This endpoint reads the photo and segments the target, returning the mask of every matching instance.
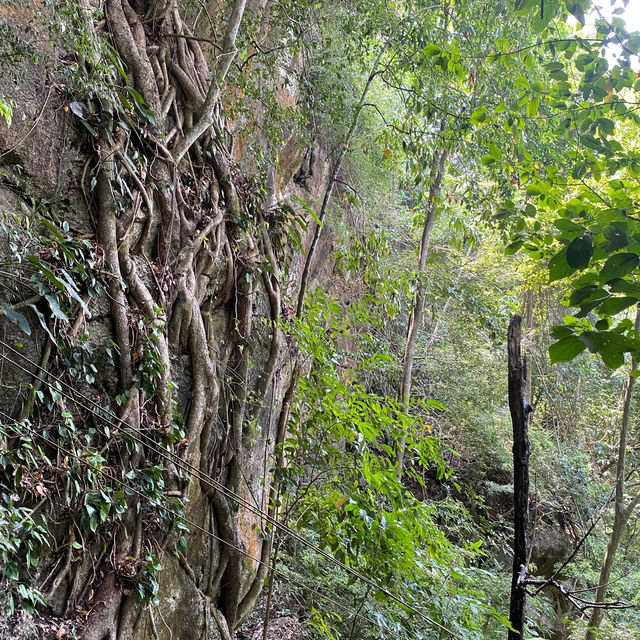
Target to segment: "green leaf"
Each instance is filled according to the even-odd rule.
[[[582,274],[573,280],[572,284],[574,288],[578,288],[583,287],[589,285],[594,285],[598,283],[598,273],[591,271]]]
[[[583,134],[580,139],[584,146],[588,148],[596,151],[600,151],[601,147],[601,143],[593,136],[589,134]]]
[[[514,8],[516,12],[520,15],[524,15],[533,9],[537,10],[539,6],[539,0],[515,0],[514,4]]]
[[[82,298],[80,294],[76,284],[73,280],[69,274],[65,269],[61,269],[60,272],[65,282],[67,294],[78,302],[89,319],[91,318],[91,314],[88,307],[86,303]]]
[[[488,149],[490,155],[497,160],[501,160],[503,156],[502,152],[498,146],[494,144],[489,144]]]
[[[623,252],[611,256],[605,263],[600,273],[600,282],[603,284],[616,278],[620,278],[630,273],[639,267],[639,258],[636,254],[628,252]]]
[[[529,184],[526,187],[526,194],[533,196],[542,195],[548,192],[548,187],[544,183],[540,182]]]
[[[599,350],[606,341],[606,337],[598,332],[586,331],[579,335],[579,339],[584,343],[591,353],[595,353],[599,351]]]
[[[552,336],[558,340],[574,334],[570,326],[563,325],[558,326],[551,327],[551,332]]]
[[[64,241],[64,237],[59,230],[53,223],[46,219],[42,217],[41,221],[54,235],[60,242]]]
[[[48,335],[54,344],[56,344],[56,340],[54,336],[49,328],[46,320],[44,316],[35,305],[31,304],[29,306],[33,311],[38,319],[39,323]]]
[[[13,101],[5,99],[1,94],[0,96],[0,114],[5,120],[7,127],[10,127],[11,125],[13,113]]]
[[[434,44],[429,44],[424,47],[422,51],[425,56],[431,57],[442,54],[442,49],[438,46]]]
[[[313,209],[303,200],[297,196],[292,196],[292,200],[300,205],[313,219],[319,226],[322,226],[322,222]]]
[[[606,300],[611,297],[607,295],[599,298],[591,299],[585,301],[580,304],[580,311],[574,317],[578,318],[586,317],[590,312],[601,304]]]
[[[628,243],[627,233],[613,226],[608,226],[604,229],[603,233],[607,241],[606,248],[609,251],[614,251],[625,247]]]
[[[625,217],[624,213],[619,209],[614,208],[610,208],[599,211],[596,216],[597,223],[603,226],[607,226],[614,222],[619,221],[624,221]]]
[[[611,292],[616,293],[622,293],[640,298],[640,283],[630,281],[622,279],[614,279],[607,284]]]
[[[576,0],[565,0],[565,2],[567,9],[580,23],[583,28],[585,24],[585,17],[584,10]]]
[[[531,90],[535,93],[541,93],[544,91],[544,87],[542,83],[537,80],[535,80],[530,83]]]
[[[576,268],[569,266],[567,259],[567,248],[565,247],[556,254],[549,262],[548,268],[549,272],[549,282],[551,283],[569,276],[575,272]]]
[[[516,253],[522,246],[524,244],[524,240],[520,238],[520,240],[515,241],[506,246],[504,251],[506,255],[512,255]]]
[[[127,86],[126,89],[133,98],[137,106],[140,113],[153,125],[155,125],[155,119],[153,113],[149,107],[141,94],[131,86]]]
[[[578,336],[570,335],[553,344],[549,348],[549,354],[551,363],[562,362],[568,362],[574,358],[586,348],[586,344],[580,340]]]
[[[480,107],[473,112],[470,118],[472,123],[477,124],[484,122],[487,118],[488,112],[486,107]]]
[[[568,80],[568,75],[564,69],[555,69],[551,71],[550,70],[549,76],[554,80],[562,82]]]
[[[567,247],[566,259],[569,266],[581,270],[587,267],[593,254],[593,247],[591,235],[583,235],[574,239]]]
[[[594,285],[587,285],[587,286],[574,290],[570,296],[569,302],[571,306],[577,306],[584,301],[590,298],[599,298],[607,296],[607,292],[603,289]]]
[[[610,343],[606,343],[598,352],[606,366],[612,369],[616,369],[620,367],[624,364],[624,353],[619,350],[615,344]]]
[[[578,224],[568,219],[564,218],[559,218],[553,222],[554,226],[561,231],[565,232],[574,233],[584,233],[584,226]]]
[[[614,133],[615,129],[615,125],[613,121],[607,118],[599,118],[596,120],[596,124],[601,134],[610,135]]]
[[[111,61],[114,66],[122,76],[126,84],[128,84],[128,77],[123,66],[124,64],[121,58],[119,53],[113,46],[106,42],[107,52],[107,56]]]
[[[101,502],[100,505],[100,516],[102,521],[105,521],[108,517],[110,509],[110,504],[107,502]]]
[[[92,126],[86,119],[80,119],[81,124],[87,129],[92,136],[97,137],[97,132]]]
[[[37,266],[40,271],[57,289],[63,292],[66,290],[66,285],[56,277],[54,273],[47,267],[46,267],[38,257],[31,255],[33,256],[28,256],[28,260],[32,263]]]
[[[68,316],[61,309],[58,302],[57,296],[53,294],[46,294],[45,298],[49,304],[51,310],[54,316],[59,319],[63,321],[68,322],[69,320]]]
[[[0,302],[0,308],[3,312],[7,319],[14,323],[18,325],[21,330],[27,335],[31,335],[31,329],[29,324],[27,320],[24,315],[12,309],[10,306],[3,302]]]
[[[4,567],[3,572],[6,577],[13,580],[18,580],[19,576],[19,568],[17,564],[13,562],[8,562]]]
[[[627,41],[625,45],[627,49],[632,51],[636,54],[640,52],[640,33],[637,31],[633,31],[635,32],[630,33]]]
[[[632,305],[638,302],[638,298],[632,297],[612,297],[603,302],[598,309],[598,313],[602,315],[611,316],[615,315]]]
[[[540,101],[538,97],[533,97],[527,105],[527,115],[530,117],[535,117],[539,111]]]

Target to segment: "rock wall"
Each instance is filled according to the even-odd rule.
[[[0,96],[14,105],[12,125],[0,124],[0,213],[5,223],[0,233],[4,266],[1,327],[2,385],[11,391],[0,398],[3,419],[13,430],[1,441],[5,450],[22,451],[15,421],[27,420],[22,432],[46,454],[38,475],[30,469],[14,489],[21,507],[34,508],[40,490],[49,538],[37,570],[3,579],[8,594],[24,582],[46,596],[34,617],[42,637],[131,638],[225,639],[249,613],[260,592],[270,554],[270,529],[264,514],[273,513],[273,455],[286,427],[286,393],[290,390],[296,350],[282,337],[293,310],[312,221],[292,199],[294,195],[315,207],[326,186],[329,165],[316,142],[299,143],[301,133],[291,132],[277,145],[259,134],[250,142],[239,133],[264,124],[260,108],[249,109],[244,121],[225,119],[225,102],[218,103],[214,120],[178,163],[171,154],[201,115],[212,72],[186,17],[173,2],[111,1],[2,6],[0,16],[12,38],[1,57]],[[300,60],[293,56],[270,90],[281,107],[293,109],[302,98],[291,79]],[[329,234],[318,252],[311,285],[326,276],[332,240]],[[248,17],[266,33],[275,28],[263,3],[252,3]],[[294,217],[307,218],[302,247],[294,250],[287,241]],[[233,17],[231,4],[224,11],[210,3],[220,38]],[[261,192],[257,155],[271,160]],[[110,506],[92,521],[101,491]],[[78,476],[84,485],[69,490],[68,479]],[[68,385],[55,392],[56,378]],[[97,467],[86,461],[102,456]],[[187,521],[188,533],[175,525]],[[73,421],[72,434],[62,423]]]

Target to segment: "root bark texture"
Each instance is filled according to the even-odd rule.
[[[246,179],[231,153],[221,96],[238,51],[236,43],[245,12],[246,0],[230,1],[211,73],[195,31],[190,29],[176,1],[104,0],[104,26],[113,52],[122,60],[122,74],[113,76],[111,88],[115,103],[106,108],[104,100],[94,100],[97,135],[88,141],[83,188],[102,257],[120,405],[118,430],[101,451],[110,472],[141,488],[141,472],[161,465],[170,495],[190,495],[186,515],[202,524],[205,533],[193,531],[177,565],[200,595],[202,616],[225,638],[247,617],[260,594],[271,555],[271,542],[261,538],[259,518],[253,527],[239,526],[239,505],[227,491],[249,496],[262,486],[257,502],[275,513],[275,496],[267,462],[285,436],[288,412],[299,368],[287,363],[281,317],[285,285],[273,229],[267,224],[263,195]],[[88,610],[84,632],[86,640],[129,639],[145,628],[152,637],[168,637],[160,606],[140,616],[134,590],[144,578],[149,556],[164,558],[172,551],[179,534],[161,532],[155,507],[143,504],[137,494],[127,494],[124,513],[112,530],[99,526],[84,538],[80,554],[61,541],[56,573],[47,578],[51,593],[67,587],[66,615]],[[250,567],[244,553],[249,544],[264,564]],[[257,299],[263,300],[264,323],[255,323]],[[258,423],[264,442],[255,448],[252,426]],[[158,573],[160,596],[166,595],[163,573]],[[277,389],[289,388],[283,402],[277,403]],[[182,438],[165,439],[183,424]],[[71,525],[68,544],[79,538]],[[317,238],[313,240],[310,262],[314,257]]]

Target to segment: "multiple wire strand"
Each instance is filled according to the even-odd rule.
[[[190,527],[201,532],[208,537],[225,545],[258,564],[266,567],[279,577],[326,600],[336,606],[356,616],[367,619],[370,623],[376,625],[375,621],[367,615],[357,611],[353,608],[337,601],[304,583],[286,574],[228,541],[222,538],[183,515],[163,505],[163,510]],[[0,416],[22,430],[29,432],[32,436],[36,437],[69,456],[75,456],[72,451],[64,447],[58,442],[45,436],[26,424],[17,422],[0,409]],[[112,481],[122,488],[147,500],[148,495],[98,466],[86,460],[78,459],[79,463],[90,468],[99,475]]]
[[[319,555],[348,574],[380,592],[403,608],[456,639],[463,640],[463,638],[367,576],[337,559],[333,555],[259,507],[253,504],[205,472],[166,449],[160,449],[154,439],[140,431],[135,430],[132,426],[79,391],[69,384],[23,354],[0,338],[0,346],[21,358],[29,365],[35,368],[42,383],[116,430],[121,430],[131,440],[155,453],[163,459],[169,461],[188,476],[211,485],[224,496],[252,512],[283,533]],[[338,603],[329,597],[287,576],[272,566],[259,559],[174,511],[163,507],[171,515],[181,520],[187,525],[228,546],[249,559],[272,570],[275,575],[297,584],[341,608],[366,619],[374,625],[379,624],[364,614],[346,605]],[[104,476],[135,492],[146,499],[146,495],[84,460],[80,462],[90,466]],[[29,375],[34,373],[3,351],[0,357],[15,367]],[[25,428],[36,436],[65,451],[59,444],[48,439],[21,422],[19,428]],[[4,416],[15,423],[13,419],[0,411],[0,415]],[[47,377],[56,382],[57,386],[48,381]],[[70,390],[71,394],[64,391],[63,387]]]

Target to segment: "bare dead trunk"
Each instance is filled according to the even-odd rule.
[[[526,600],[525,581],[528,576],[528,566],[530,551],[529,520],[529,466],[530,446],[528,434],[528,416],[531,410],[525,398],[526,384],[526,363],[522,360],[521,345],[522,317],[514,313],[509,324],[507,345],[508,353],[508,388],[509,404],[513,428],[514,499],[514,527],[513,564],[510,603],[510,622],[513,628],[508,631],[508,640],[522,640],[525,622],[525,604]]]

